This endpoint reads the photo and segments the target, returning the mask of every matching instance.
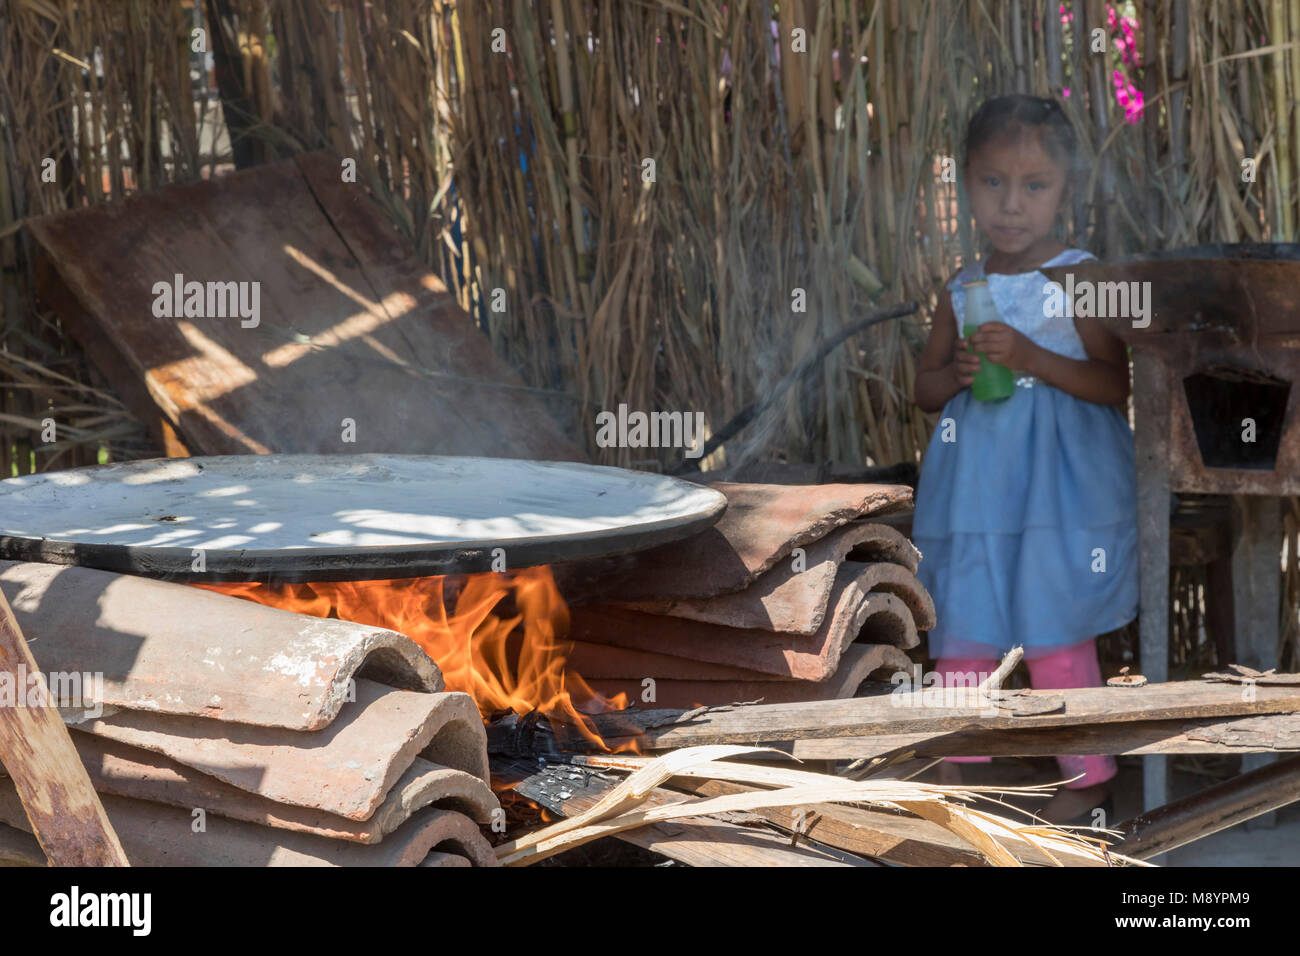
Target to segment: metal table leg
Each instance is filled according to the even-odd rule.
[[[1278,665],[1280,579],[1281,521],[1280,499],[1269,496],[1234,496],[1233,505],[1235,534],[1232,553],[1235,659],[1238,663],[1261,671]],[[1272,763],[1277,758],[1270,754],[1247,754],[1242,756],[1242,772],[1246,773]],[[1277,814],[1270,812],[1254,818],[1246,824],[1249,829],[1274,827]]]
[[[1170,403],[1158,360],[1140,349],[1133,352],[1135,412],[1140,597],[1139,618],[1141,672],[1153,683],[1166,681],[1168,677],[1169,622],[1168,617],[1170,511]],[[1143,758],[1143,810],[1151,810],[1168,803],[1167,757],[1156,755]]]

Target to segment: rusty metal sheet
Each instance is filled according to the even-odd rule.
[[[681,543],[661,546],[613,560],[571,563],[557,570],[557,582],[570,601],[624,602],[706,597],[743,590],[797,547],[810,544],[852,520],[911,507],[913,490],[905,486],[846,484],[791,486],[716,482],[708,485],[727,497],[727,509],[715,526]]]
[[[449,852],[469,858],[475,866],[499,866],[491,847],[472,820],[452,810],[423,810],[377,845],[366,845],[266,827],[209,814],[205,818],[205,831],[194,832],[192,810],[116,796],[104,796],[105,807],[133,866],[418,866],[432,851]],[[12,786],[0,785],[0,822],[25,831],[30,828]]]
[[[203,718],[159,715],[121,709],[93,719],[78,714],[66,715],[72,729],[163,755],[235,787],[279,803],[320,810],[357,821],[369,820],[417,757],[488,780],[486,733],[472,698],[462,693],[423,693],[397,690],[363,679],[356,680],[356,702],[349,702],[327,728],[309,733],[220,722]]]
[[[98,704],[167,714],[209,717],[227,722],[302,730],[318,729],[333,720],[344,703],[350,681],[362,673],[410,690],[442,691],[442,675],[430,657],[410,639],[394,631],[293,613],[190,587],[90,569],[0,561],[0,586],[27,635],[38,666],[47,673],[103,675]]]
[[[744,590],[707,598],[638,602],[627,604],[634,609],[740,628],[754,628],[807,635],[815,634],[823,621],[837,572],[851,551],[855,561],[892,562],[905,568],[909,575],[915,575],[920,557],[914,546],[899,532],[884,525],[852,522],[805,546],[801,564],[797,566],[793,558],[781,562],[762,574]]]
[[[160,440],[180,435],[172,454],[322,453],[393,452],[577,460],[586,457],[546,412],[538,390],[527,389],[434,274],[424,267],[360,184],[341,184],[337,157],[320,156],[269,164],[219,178],[139,193],[120,203],[101,204],[28,221],[32,236],[43,250],[38,291],[137,416],[153,425]],[[250,305],[255,287],[260,308],[256,326],[239,315],[163,316],[156,284],[176,281],[204,283],[214,283],[241,283]],[[320,170],[333,164],[333,184],[327,188]]]
[[[644,701],[644,686],[638,680],[606,679],[591,681],[593,688],[608,696],[621,692],[626,693],[630,700],[648,706],[679,708],[761,702],[766,704],[841,699],[854,696],[859,687],[879,670],[882,676],[901,670],[911,670],[911,660],[895,646],[859,644],[855,643],[846,648],[834,675],[825,681],[757,680],[740,681],[726,680],[656,679],[654,701]]]
[[[835,672],[844,649],[855,640],[909,647],[918,643],[917,626],[911,605],[928,609],[932,627],[933,610],[921,585],[906,597],[886,592],[871,593],[862,586],[863,568],[894,568],[898,583],[905,583],[906,569],[892,565],[860,565],[845,563],[837,577],[830,601],[830,609],[817,633],[811,637],[740,628],[640,612],[612,606],[585,606],[571,609],[571,635],[578,640],[601,643],[695,659],[798,680],[827,681]]]
[[[486,781],[463,771],[444,767],[418,757],[387,793],[382,804],[367,821],[356,821],[318,810],[278,803],[233,786],[163,756],[88,734],[75,734],[76,745],[97,792],[186,808],[203,807],[207,812],[270,827],[367,844],[376,843],[426,806],[453,810],[486,824],[499,803]]]
[[[1156,345],[1156,341],[1170,334],[1183,333],[1214,336],[1226,342],[1287,345],[1300,345],[1300,312],[1294,292],[1300,281],[1300,244],[1217,244],[1142,255],[1110,263],[1087,262],[1041,270],[1049,278],[1064,285],[1071,274],[1077,288],[1079,282],[1150,282],[1152,311],[1150,327],[1134,328],[1132,316],[1098,318],[1129,344],[1139,347]]]
[[[1133,288],[1119,283],[1142,283],[1150,293],[1151,324],[1135,328],[1135,316],[1118,301],[1120,315],[1097,317],[1148,359],[1146,368],[1137,367],[1134,389],[1141,424],[1144,395],[1154,391],[1169,396],[1169,474],[1171,489],[1180,492],[1285,496],[1300,494],[1300,388],[1291,387],[1283,410],[1272,400],[1249,393],[1239,400],[1248,410],[1238,414],[1224,392],[1200,394],[1204,416],[1222,410],[1222,420],[1202,422],[1202,437],[1212,446],[1222,437],[1240,434],[1242,414],[1258,417],[1261,437],[1239,448],[1265,449],[1280,436],[1264,434],[1276,426],[1281,435],[1276,457],[1264,452],[1251,462],[1247,456],[1222,455],[1220,461],[1204,462],[1185,388],[1197,392],[1196,378],[1206,383],[1222,376],[1206,374],[1214,368],[1232,378],[1269,378],[1276,387],[1300,383],[1300,308],[1294,292],[1300,281],[1300,244],[1217,244],[1146,254],[1110,263],[1085,263],[1042,270],[1059,283],[1110,283],[1112,289]]]
[[[727,505],[723,494],[676,478],[602,466],[492,458],[400,455],[271,455],[162,459],[67,470],[0,481],[0,555],[188,580],[305,580],[397,578],[450,573],[511,569],[581,557],[615,554],[685,538],[715,523]]]
[[[1300,350],[1272,348],[1224,349],[1190,338],[1184,338],[1156,355],[1157,381],[1134,386],[1164,389],[1169,395],[1170,486],[1172,491],[1223,495],[1250,494],[1282,496],[1300,495]],[[1210,366],[1226,366],[1256,370],[1293,383],[1282,418],[1284,423],[1274,468],[1268,469],[1207,467],[1202,458],[1184,386],[1184,379]],[[1241,421],[1224,425],[1235,435],[1241,435]]]

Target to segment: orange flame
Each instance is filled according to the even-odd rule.
[[[336,618],[395,630],[412,638],[426,650],[443,672],[447,689],[471,694],[485,717],[508,709],[521,716],[536,710],[576,727],[587,739],[604,748],[604,743],[579,708],[589,713],[623,709],[628,705],[625,693],[607,699],[590,688],[578,674],[567,671],[569,612],[547,566],[504,573],[482,573],[455,579],[432,577],[392,580],[267,585],[258,582],[203,584],[197,586],[274,607],[324,618]],[[449,614],[445,597],[448,581],[464,583],[455,596],[455,609]]]

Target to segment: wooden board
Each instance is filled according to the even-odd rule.
[[[683,711],[649,711],[603,715],[594,719],[598,731],[608,744],[630,736],[642,747],[656,749],[719,743],[758,743],[820,738],[865,737],[890,734],[1035,729],[1137,721],[1231,717],[1300,711],[1300,687],[1255,687],[1253,700],[1244,700],[1241,687],[1196,681],[1151,684],[1140,688],[1088,688],[1024,693],[1030,699],[1046,696],[1063,698],[1065,705],[1056,712],[1021,716],[979,707],[943,707],[926,705],[918,693],[912,706],[900,695],[789,704],[759,705],[712,709],[683,719]]]
[[[26,819],[52,866],[126,866],[127,858],[57,710],[51,704],[43,675],[39,672],[6,599],[0,593],[0,679],[7,683],[13,700],[0,699],[0,762],[11,779]]]
[[[58,315],[138,418],[151,424],[170,454],[315,453],[398,452],[577,460],[585,457],[547,413],[541,391],[528,389],[385,217],[361,185],[341,183],[338,158],[316,153],[207,181],[168,187],[126,199],[31,220],[28,227],[41,249],[38,294]],[[185,282],[258,283],[260,310],[256,327],[245,327],[240,316],[159,317],[154,286],[178,276]],[[345,440],[345,419],[355,423],[355,441]]]
[[[1026,730],[1008,729],[995,732],[971,732],[883,735],[795,740],[791,753],[797,759],[863,759],[911,749],[919,757],[956,756],[1051,756],[1059,754],[1096,754],[1131,755],[1199,753],[1272,753],[1300,750],[1300,714],[1278,714],[1225,720],[1159,720]]]
[[[391,578],[430,574],[511,569],[579,557],[615,554],[687,537],[711,526],[727,507],[720,492],[666,476],[584,464],[463,457],[376,455],[285,456],[273,455],[142,461],[26,476],[0,482],[0,557],[57,564],[74,564],[141,575],[220,580],[269,575],[313,580]]]

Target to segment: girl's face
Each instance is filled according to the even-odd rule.
[[[966,184],[972,212],[978,228],[987,235],[996,249],[1006,256],[1017,257],[1031,253],[1048,239],[1057,216],[1067,199],[1066,171],[1043,147],[1040,132],[1024,128],[1019,134],[992,140],[971,154],[965,172]]]

